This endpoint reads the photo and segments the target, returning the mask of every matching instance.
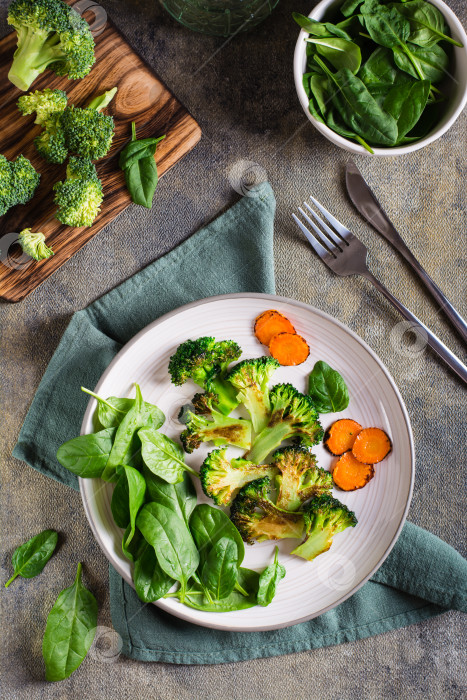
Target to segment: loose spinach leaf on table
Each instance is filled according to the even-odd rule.
[[[144,478],[139,471],[128,465],[124,465],[120,476],[113,492],[111,503],[111,509],[113,517],[117,525],[122,528],[127,528],[129,525],[129,532],[125,533],[124,544],[127,549],[135,532],[135,524],[137,515],[145,500],[146,487],[146,483]]]
[[[338,412],[344,410],[349,405],[349,392],[343,377],[335,370],[323,361],[317,361],[310,375],[309,379],[308,394],[312,399],[318,412],[323,413]]]
[[[195,582],[191,580],[184,602],[189,607],[208,612],[227,612],[246,609],[253,607],[257,604],[257,596],[259,575],[257,572],[244,568],[240,568],[238,572],[238,583],[241,588],[247,592],[247,596],[234,589],[226,598],[219,600],[209,600],[200,586]],[[178,592],[174,594],[168,594],[168,597],[179,597]]]
[[[96,478],[101,477],[109,458],[113,445],[116,432],[116,428],[107,428],[96,433],[79,436],[68,441],[59,447],[57,454],[57,459],[61,465],[76,475],[83,478]]]
[[[99,396],[93,392],[81,386],[81,390],[93,397],[98,401],[98,419],[103,428],[118,427],[125,415],[135,405],[135,399],[121,398],[112,396],[105,399]],[[156,429],[160,428],[165,421],[165,417],[162,411],[156,406],[144,401],[144,405],[148,412],[150,417],[152,426]]]
[[[183,472],[186,471],[197,477],[199,476],[197,472],[186,465],[183,456],[183,452],[182,447],[163,434],[158,432],[152,428],[142,428],[138,433],[142,447],[141,451],[143,460],[146,465],[152,472],[166,481],[173,484],[183,481]]]
[[[285,577],[286,573],[285,567],[279,563],[278,558],[279,550],[277,546],[275,549],[274,560],[272,564],[264,569],[259,578],[259,582],[257,598],[258,604],[262,606],[268,606],[276,595],[277,587],[281,579]]]
[[[220,600],[230,595],[234,588],[237,581],[238,571],[238,550],[236,542],[232,539],[228,537],[221,537],[210,550],[202,567],[201,574],[201,581],[215,600]]]
[[[119,164],[120,168],[124,171],[127,187],[133,202],[151,209],[154,195],[158,180],[157,166],[154,157],[157,144],[166,136],[137,140],[135,122],[132,125],[132,140],[122,151],[120,155]]]
[[[13,576],[4,584],[7,588],[17,576],[21,576],[25,578],[33,578],[41,572],[52,555],[56,547],[58,539],[58,535],[56,531],[48,529],[31,538],[25,543],[19,546],[14,552],[12,557],[12,561],[14,572]]]
[[[74,584],[61,592],[48,616],[42,646],[46,669],[46,680],[51,681],[60,681],[66,679],[77,669],[84,659],[92,643],[97,625],[97,603],[93,594],[84,587],[81,580],[82,563],[79,563]]]
[[[187,582],[197,569],[200,561],[198,551],[185,521],[168,508],[158,503],[148,503],[139,512],[136,523],[147,542],[154,548],[158,562],[165,573],[172,578],[180,582],[181,598],[182,603],[185,594]]]
[[[147,602],[153,602],[164,596],[170,589],[175,581],[168,575],[164,571],[159,564],[153,547],[145,542],[135,561],[133,580],[137,594],[142,601]]]
[[[243,560],[245,551],[243,541],[237,529],[226,514],[222,511],[207,504],[199,504],[194,509],[190,519],[190,529],[199,551],[202,567],[206,561],[209,553],[211,549],[221,538],[226,537],[233,540],[236,544],[238,557],[237,566],[239,566]]]
[[[412,129],[419,120],[426,106],[430,91],[430,81],[426,80],[412,83],[407,83],[394,86],[389,92],[386,97],[383,104],[384,109],[396,119],[398,130],[398,142]]]
[[[172,511],[188,524],[192,512],[196,505],[197,501],[196,491],[190,477],[187,473],[183,473],[183,479],[180,483],[170,484],[154,474],[144,464],[143,472],[146,482],[147,492],[149,500],[163,505]]]

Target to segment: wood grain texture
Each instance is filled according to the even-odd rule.
[[[65,178],[66,165],[50,165],[37,155],[33,142],[40,129],[34,122],[34,116],[22,117],[15,104],[22,93],[8,81],[7,76],[16,44],[16,33],[11,34],[0,41],[0,153],[11,160],[21,153],[30,160],[41,176],[41,181],[34,197],[27,205],[13,207],[0,220],[0,299],[11,302],[20,301],[52,274],[105,226],[132,203],[121,171],[118,166],[118,154],[131,137],[131,122],[136,121],[138,138],[167,135],[157,148],[156,159],[159,176],[163,176],[172,166],[194,147],[201,137],[200,127],[189,113],[142,59],[138,56],[111,22],[107,20],[104,31],[96,37],[96,61],[89,75],[81,81],[71,81],[47,71],[36,80],[31,89],[59,88],[67,92],[70,104],[83,107],[92,97],[117,86],[117,95],[105,112],[115,119],[115,134],[111,150],[107,156],[96,163],[98,174],[103,183],[104,199],[100,213],[91,227],[73,228],[63,225],[54,218],[55,210],[52,188],[54,183]],[[23,254],[13,235],[28,227],[45,234],[47,245],[53,248],[55,255],[47,260],[36,262]]]

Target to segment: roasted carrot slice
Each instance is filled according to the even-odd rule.
[[[293,366],[301,364],[309,357],[310,349],[304,338],[294,333],[282,332],[273,336],[269,344],[269,349],[272,356],[282,365],[289,366]]]
[[[392,448],[391,442],[388,436],[382,429],[376,428],[364,428],[357,436],[353,444],[352,451],[353,456],[361,462],[369,464],[374,464],[379,462],[385,458]]]
[[[372,464],[365,464],[355,459],[351,451],[346,451],[339,459],[334,467],[332,474],[335,485],[345,491],[353,491],[364,487],[373,477],[375,472]]]
[[[267,310],[258,316],[255,322],[254,331],[257,338],[261,343],[268,346],[273,336],[282,332],[295,333],[295,329],[289,320],[276,310]]]
[[[362,427],[359,423],[351,419],[341,419],[334,422],[326,432],[324,439],[324,444],[332,454],[338,456],[352,449],[355,440]]]

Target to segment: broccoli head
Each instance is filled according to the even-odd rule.
[[[29,227],[19,233],[18,241],[21,246],[24,253],[30,256],[35,260],[38,261],[49,258],[54,254],[52,249],[46,246],[44,234],[39,232],[33,233]]]
[[[218,449],[210,452],[204,461],[200,469],[200,479],[204,493],[220,506],[227,506],[237,494],[241,488],[250,482],[265,476],[272,478],[277,474],[277,468],[266,465],[257,465],[240,458],[235,458],[230,460],[226,459],[226,449]]]
[[[270,480],[267,476],[251,482],[242,488],[234,500],[231,507],[231,520],[237,528],[243,540],[252,545],[253,541],[273,540],[285,538],[302,538],[304,531],[304,519],[302,514],[285,511],[275,506],[269,497]]]
[[[67,179],[63,182],[59,182],[54,185],[55,196],[54,201],[58,206],[56,217],[61,223],[76,227],[91,226],[99,212],[103,197],[103,190],[94,165],[89,160],[71,156],[67,169]]]
[[[185,413],[184,417],[186,428],[181,434],[180,438],[186,452],[190,453],[204,442],[212,442],[215,446],[226,445],[231,445],[239,447],[243,449],[248,449],[251,445],[251,425],[250,421],[240,418],[231,418],[213,409],[208,417],[190,412]]]
[[[71,152],[92,160],[97,160],[105,156],[111,148],[114,132],[114,121],[112,116],[102,114],[101,110],[107,106],[117,92],[117,87],[96,98],[85,108],[67,107],[61,117],[61,124],[64,131],[67,148]]]
[[[290,384],[277,384],[270,391],[271,414],[267,425],[256,438],[251,449],[245,457],[250,460],[257,463],[261,463],[271,451],[275,449],[285,440],[294,439],[307,446],[315,445],[323,438],[323,430],[318,419],[318,414],[310,397],[301,393]]]
[[[9,161],[2,155],[0,155],[0,216],[6,213],[10,207],[20,204],[24,204],[32,198],[40,180],[40,175],[36,171],[28,159],[20,154],[15,161]]]
[[[335,535],[349,527],[355,527],[358,521],[354,513],[336,499],[328,494],[322,494],[312,499],[304,508],[303,516],[305,524],[305,540],[291,552],[309,561],[330,549],[334,535]]]
[[[316,457],[307,448],[295,446],[287,446],[276,451],[272,456],[272,466],[276,467],[278,471],[276,482],[278,493],[276,505],[281,508],[294,511],[300,508],[301,504],[312,497],[321,493],[331,492],[333,484],[331,473],[318,467],[316,463]]]
[[[45,89],[41,91],[37,90],[27,95],[20,96],[17,104],[19,111],[25,116],[35,113],[36,115],[35,124],[44,125],[48,120],[52,114],[63,112],[67,106],[67,96],[64,91],[56,89]]]
[[[88,24],[77,12],[61,0],[14,0],[9,6],[8,21],[16,30],[18,36],[17,47],[8,77],[11,82],[21,90],[26,91],[40,74],[49,68],[62,77],[66,75],[71,79],[80,79],[88,74],[95,60],[94,51],[94,40]]]
[[[225,378],[230,363],[238,359],[241,354],[241,349],[235,342],[230,340],[217,342],[213,337],[202,337],[195,340],[187,340],[179,346],[169,362],[169,371],[173,384],[182,385],[191,379],[210,394],[214,394],[216,401],[215,408],[226,416],[239,404],[236,398],[236,392],[233,387]]]
[[[68,155],[68,150],[65,139],[65,134],[62,128],[61,121],[61,113],[55,113],[50,116],[46,122],[44,130],[35,138],[34,143],[37,151],[40,156],[51,163],[60,164],[64,162]]]
[[[269,382],[274,372],[280,365],[278,361],[271,357],[263,357],[254,359],[245,360],[237,364],[229,373],[227,378],[237,391],[237,399],[244,404],[250,414],[254,430],[259,433],[265,428],[268,422],[270,412],[269,387]]]

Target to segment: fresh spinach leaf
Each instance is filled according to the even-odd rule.
[[[321,37],[336,36],[350,41],[352,39],[345,30],[338,26],[329,22],[323,23],[293,11],[292,15],[294,19],[300,27],[314,36]]]
[[[108,428],[99,432],[76,437],[66,442],[60,446],[57,452],[57,459],[60,464],[76,475],[83,478],[96,478],[101,477],[109,458],[116,432],[116,428]]]
[[[221,537],[210,550],[202,567],[201,574],[201,580],[204,585],[216,600],[220,600],[230,595],[234,588],[237,581],[238,569],[238,550],[236,542],[232,539],[228,537]]]
[[[354,13],[364,0],[346,0],[341,7],[341,12],[345,17],[349,17],[354,14]]]
[[[389,91],[383,105],[385,110],[396,119],[398,128],[398,142],[412,129],[419,120],[422,113],[426,106],[431,86],[430,81],[426,80],[424,81],[417,81],[411,84],[407,83],[396,85]]]
[[[449,59],[447,54],[441,46],[435,45],[429,49],[408,43],[405,50],[399,47],[393,48],[394,61],[399,68],[414,77],[422,80],[426,79],[431,81],[431,83],[436,83],[442,80],[446,76],[446,72],[449,64]]]
[[[131,529],[130,523],[125,530],[122,540],[121,546],[122,548],[122,552],[126,558],[133,562],[137,559],[143,547],[146,543],[140,531],[136,528],[133,536],[127,545],[127,539],[130,533]]]
[[[158,562],[165,573],[172,578],[180,582],[181,590],[181,601],[183,601],[187,583],[198,567],[200,559],[197,549],[186,523],[177,515],[173,511],[158,503],[149,503],[144,506],[139,513],[136,522],[137,526],[148,543],[154,548]]]
[[[328,90],[328,78],[319,74],[315,73],[310,75],[309,81],[310,89],[315,99],[322,116],[325,117],[330,100],[327,90]]]
[[[199,551],[202,567],[207,559],[210,550],[221,538],[226,537],[235,541],[238,552],[238,560],[237,565],[239,567],[244,557],[244,543],[238,531],[229,518],[224,512],[207,504],[199,504],[194,509],[190,519],[190,529]]]
[[[121,398],[112,396],[104,399],[88,389],[81,387],[81,390],[93,397],[98,401],[98,419],[103,428],[118,427],[126,413],[135,405],[135,399]],[[160,428],[165,421],[165,417],[162,411],[156,406],[144,401],[144,405],[148,412],[150,417],[152,426],[156,429]]]
[[[127,187],[133,202],[151,209],[154,195],[158,180],[157,166],[154,157],[156,149],[157,143],[165,137],[145,139],[138,141],[136,138],[136,131],[135,122],[132,125],[132,140],[123,150],[120,156],[119,164],[124,173]]]
[[[58,535],[56,531],[48,529],[31,538],[15,550],[12,557],[12,561],[14,572],[13,576],[4,584],[7,588],[17,576],[21,576],[25,578],[32,578],[36,576],[41,572],[52,555],[56,547],[58,539]]]
[[[309,381],[308,394],[312,399],[318,412],[323,413],[339,412],[347,408],[349,401],[349,394],[348,389],[342,376],[323,361],[317,361],[309,377]]]
[[[159,564],[153,547],[145,542],[135,562],[133,577],[136,592],[141,600],[145,602],[152,602],[157,600],[164,596],[170,589],[175,581],[163,571]]]
[[[183,452],[182,447],[163,434],[158,432],[152,428],[144,428],[139,430],[138,434],[142,447],[142,458],[147,467],[155,474],[166,481],[173,484],[183,481],[183,472],[186,471],[194,476],[199,477],[198,473],[185,464],[183,457]]]
[[[79,563],[74,584],[61,592],[48,616],[47,620],[42,649],[46,668],[46,680],[51,681],[60,681],[66,679],[77,669],[84,659],[92,643],[97,625],[97,603],[93,594],[84,587],[81,580],[82,563]]]
[[[351,41],[336,37],[309,37],[306,41],[316,46],[317,53],[327,59],[336,70],[347,68],[355,74],[359,70],[361,63],[361,54],[360,47]]]
[[[208,612],[227,612],[246,609],[253,607],[257,604],[257,597],[259,574],[256,572],[248,569],[240,568],[238,574],[238,582],[241,587],[247,591],[248,595],[246,596],[234,589],[226,598],[219,600],[208,600],[200,586],[195,582],[191,582],[184,601],[185,605],[192,608]],[[166,597],[179,597],[178,593],[166,595]]]
[[[264,569],[259,578],[259,582],[257,598],[258,604],[262,606],[268,606],[272,601],[276,593],[278,585],[281,579],[285,577],[286,573],[285,567],[278,562],[278,554],[279,550],[276,546],[275,551],[274,560],[272,564]]]
[[[143,472],[146,482],[148,496],[149,500],[159,503],[170,509],[183,520],[184,520],[188,526],[191,514],[196,505],[197,501],[196,491],[190,477],[187,473],[183,473],[183,481],[176,484],[170,484],[154,474],[144,464]]]
[[[332,130],[346,138],[352,139],[356,141],[362,145],[369,153],[374,153],[373,149],[357,134],[353,131],[347,127],[338,122],[333,109],[328,111],[326,118],[326,123]]]
[[[113,493],[111,503],[111,509],[113,517],[117,525],[122,528],[130,527],[125,535],[124,542],[126,549],[134,536],[136,517],[145,500],[146,484],[144,477],[137,470],[130,466],[124,465],[120,476]]]
[[[444,40],[454,45],[461,47],[463,46],[460,42],[456,41],[449,36],[448,29],[442,14],[435,6],[424,0],[413,0],[409,2],[405,2],[393,5],[405,18],[409,20],[411,31],[409,37],[409,41],[420,46],[430,48],[440,41]]]

